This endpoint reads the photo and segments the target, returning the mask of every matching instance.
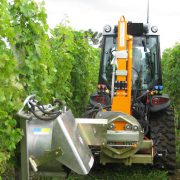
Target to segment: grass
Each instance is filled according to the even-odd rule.
[[[154,179],[157,180],[167,180],[168,178],[167,172],[165,171],[156,170],[149,166],[137,165],[132,166],[128,167],[129,166],[124,166],[116,164],[112,165],[102,166],[101,167],[92,169],[89,175],[83,176],[82,176],[75,174],[71,174],[68,179],[69,180],[93,180],[91,179],[98,180],[145,180],[143,179],[150,180]]]

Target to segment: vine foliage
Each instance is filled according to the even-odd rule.
[[[179,121],[180,115],[180,43],[176,43],[174,46],[174,47],[166,49],[163,53],[162,60],[163,83],[165,88],[165,90],[169,95],[170,96],[175,109],[178,123],[179,128],[180,126],[180,119]]]
[[[76,116],[80,116],[84,112],[88,102],[89,95],[95,90],[98,76],[99,57],[100,55],[99,50],[92,47],[89,42],[86,33],[82,31],[75,31],[70,26],[62,24],[57,25],[53,30],[49,28],[46,20],[47,16],[43,3],[38,4],[32,0],[14,0],[10,1],[6,0],[0,0],[0,57],[0,142],[0,175],[6,171],[10,160],[15,154],[16,145],[20,140],[23,134],[23,132],[18,128],[19,120],[15,115],[22,104],[25,97],[31,94],[36,94],[39,99],[45,103],[51,101],[53,97],[60,99],[67,103],[67,106],[71,108]]]

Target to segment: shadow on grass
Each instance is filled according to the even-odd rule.
[[[88,175],[84,176],[77,175],[75,174],[71,174],[68,179],[69,180],[88,180],[92,179],[97,180],[145,180],[167,180],[168,178],[167,172],[165,171],[163,171],[157,170],[148,165],[141,165],[125,166],[117,164],[112,164],[114,165],[108,165],[104,166],[94,167]]]

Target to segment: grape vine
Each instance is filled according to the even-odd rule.
[[[57,98],[66,102],[68,107],[70,107],[76,116],[80,116],[84,112],[87,105],[89,96],[96,88],[98,74],[99,58],[100,54],[98,49],[93,48],[89,43],[86,32],[80,31],[75,31],[70,26],[61,24],[57,25],[53,30],[49,28],[46,20],[47,16],[43,2],[38,4],[32,0],[14,0],[10,1],[6,0],[0,0],[0,30],[0,80],[1,84],[0,89],[0,175],[6,171],[9,163],[10,158],[14,156],[16,145],[20,140],[23,134],[17,125],[19,122],[17,117],[15,116],[23,101],[26,96],[32,94],[36,94],[39,99],[44,102],[50,102],[53,98]]]

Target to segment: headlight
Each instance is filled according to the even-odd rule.
[[[107,25],[104,27],[104,31],[108,33],[109,32],[111,31],[111,26]]]
[[[155,33],[159,30],[158,29],[157,26],[152,26],[151,29],[152,32]]]

